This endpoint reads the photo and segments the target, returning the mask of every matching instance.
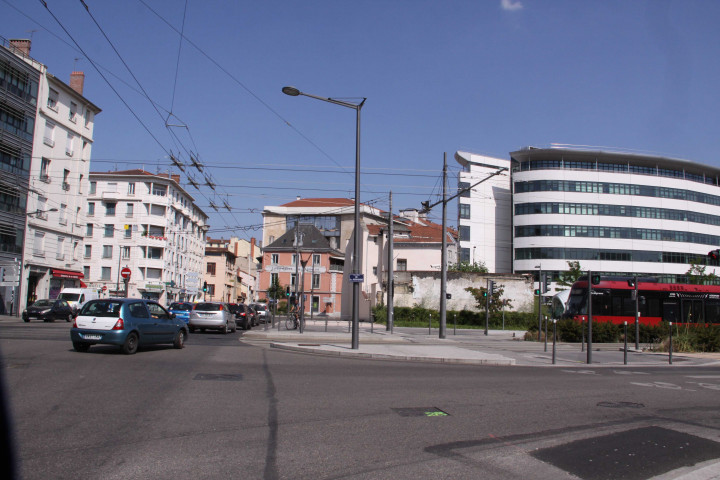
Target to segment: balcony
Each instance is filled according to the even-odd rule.
[[[40,174],[39,180],[45,183],[49,184],[51,183],[51,179],[48,174]]]
[[[104,200],[118,200],[121,198],[121,194],[117,191],[113,191],[103,191],[100,197]]]
[[[55,143],[53,139],[52,138],[44,137],[43,139],[43,143],[48,146],[50,147],[54,147],[55,145]]]
[[[74,150],[70,149],[66,149],[65,154],[66,152],[66,156],[72,157],[74,153]]]
[[[65,191],[69,191],[70,189],[70,184],[67,182],[62,182],[62,189]]]

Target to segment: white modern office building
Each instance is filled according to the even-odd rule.
[[[105,295],[124,295],[123,280],[120,273],[123,268],[130,268],[128,296],[153,299],[165,303],[176,301],[193,301],[202,297],[201,285],[208,216],[194,204],[194,199],[179,185],[180,175],[154,174],[141,170],[103,172],[91,172],[86,208],[87,222],[85,226],[84,273],[88,286],[102,290]]]
[[[540,148],[528,147],[511,153],[513,195],[512,236],[514,256],[513,272],[536,274],[539,269],[551,273],[556,281],[558,273],[568,269],[568,261],[579,261],[582,269],[605,274],[648,274],[669,282],[683,282],[692,263],[706,264],[708,251],[720,247],[720,168],[690,161],[649,155],[578,148]],[[707,271],[720,272],[716,266],[710,266]]]
[[[510,273],[512,269],[512,236],[511,232],[512,206],[510,183],[510,160],[459,151],[455,153],[455,160],[463,167],[458,176],[458,189],[472,188],[458,196],[458,224],[459,244],[458,259],[463,262],[483,264],[493,273]]]

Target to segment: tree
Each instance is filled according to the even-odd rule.
[[[699,263],[703,260],[697,258],[689,265],[691,265],[686,274],[688,277],[688,282],[692,284],[711,284],[715,283],[718,278],[714,273],[706,273],[707,265],[702,265]]]
[[[462,261],[455,264],[448,265],[448,272],[478,273],[488,273],[488,269],[483,262],[475,262],[471,263],[466,261]]]
[[[568,267],[570,269],[566,272],[562,272],[559,280],[558,281],[558,285],[569,287],[574,283],[585,273],[582,268],[579,261],[567,261]]]
[[[502,298],[504,291],[504,287],[501,285],[495,285],[489,308],[490,313],[498,312],[504,309],[512,309],[511,300]],[[477,303],[477,307],[482,310],[485,310],[487,305],[487,289],[484,287],[477,288],[473,287],[468,287],[464,289],[473,295]]]
[[[278,278],[276,276],[266,292],[269,298],[276,300],[285,296],[285,289],[279,282]]]

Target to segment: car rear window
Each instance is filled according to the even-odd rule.
[[[195,310],[200,311],[219,311],[223,310],[223,306],[222,304],[212,303],[200,303],[195,306]]]
[[[174,303],[170,305],[169,309],[172,310],[185,311],[189,311],[193,309],[193,305],[188,303]]]
[[[80,297],[80,293],[70,293],[64,292],[66,293],[61,293],[58,298],[63,299],[69,301],[78,301]]]
[[[123,302],[115,301],[94,301],[84,305],[79,315],[82,316],[110,317],[119,316]]]
[[[37,300],[33,305],[33,306],[38,307],[48,307],[53,305],[55,301],[51,300]]]
[[[254,308],[259,311],[266,311],[266,306],[264,305],[254,305]]]

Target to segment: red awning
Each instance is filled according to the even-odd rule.
[[[55,269],[51,269],[52,277],[81,279],[84,278],[84,274],[81,272],[77,272]]]

